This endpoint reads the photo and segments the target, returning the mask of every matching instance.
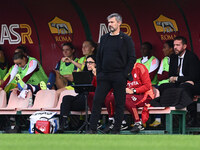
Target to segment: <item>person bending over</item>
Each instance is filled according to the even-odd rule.
[[[23,98],[25,98],[27,93],[26,90],[28,90],[28,89],[32,91],[32,93],[36,93],[41,88],[38,88],[41,81],[47,81],[47,77],[42,67],[36,59],[32,57],[28,57],[22,52],[16,52],[18,53],[14,53],[13,60],[15,64],[12,70],[7,78],[4,82],[1,87],[1,89],[3,89],[7,86],[14,80],[16,81],[18,89],[21,91],[20,96]]]

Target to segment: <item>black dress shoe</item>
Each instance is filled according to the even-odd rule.
[[[103,130],[104,133],[108,134],[113,128],[114,127],[113,120],[109,120],[107,125],[106,126]]]

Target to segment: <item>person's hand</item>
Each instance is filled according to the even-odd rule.
[[[96,69],[93,65],[92,67],[91,65],[92,72],[96,77]]]
[[[0,91],[4,90],[2,89],[4,88],[0,87]]]
[[[185,82],[193,85],[194,85],[194,82],[192,81],[187,81]]]
[[[16,93],[20,90],[17,88],[13,88],[15,89],[11,89],[11,91],[14,93]]]
[[[133,90],[128,88],[126,88],[126,93],[129,94],[133,94]]]
[[[61,61],[65,62],[65,57],[63,57],[62,56]]]
[[[145,102],[145,106],[150,107],[151,107],[151,104],[147,103],[147,105]]]
[[[170,77],[169,79],[171,83],[175,83],[177,81],[178,77],[174,76]]]
[[[193,101],[198,101],[199,97],[200,96],[196,95],[193,97]]]
[[[63,57],[61,60],[64,62],[69,62],[67,63],[72,62],[72,59],[68,57]]]
[[[60,74],[61,73],[57,70],[54,70],[56,74]]]

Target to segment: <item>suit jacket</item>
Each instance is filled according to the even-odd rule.
[[[197,56],[192,52],[188,50],[187,49],[183,60],[182,72],[184,76],[180,76],[177,74],[178,62],[178,55],[172,54],[170,57],[169,73],[169,77],[174,76],[178,76],[178,78],[177,82],[182,83],[189,80],[195,82],[199,80],[200,76],[200,69],[199,60]]]
[[[120,40],[121,38],[119,45],[121,59],[124,60],[122,61],[127,63],[127,64],[123,71],[124,75],[128,80],[132,81],[133,79],[131,72],[133,68],[134,64],[136,61],[135,50],[133,41],[131,37],[122,32],[120,32]],[[101,37],[100,44],[99,48],[97,52],[97,58],[96,62],[97,68],[97,79],[99,73],[102,72],[102,61],[104,46],[105,42],[108,37],[110,33],[107,33]]]

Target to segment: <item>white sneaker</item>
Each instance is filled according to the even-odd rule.
[[[119,130],[125,130],[129,127],[128,126],[125,120],[123,120],[121,125],[121,129]]]

